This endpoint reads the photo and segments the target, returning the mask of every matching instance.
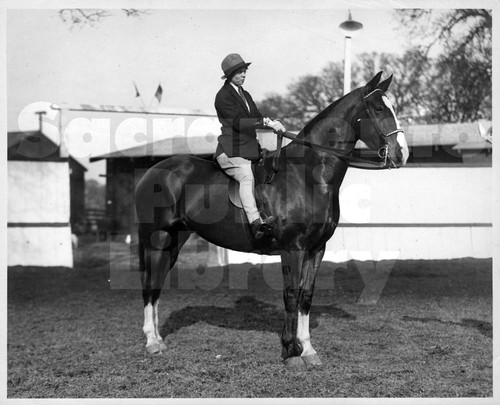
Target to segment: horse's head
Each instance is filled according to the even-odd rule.
[[[392,79],[392,75],[387,79],[379,83],[382,73],[381,71],[376,76],[369,81],[366,85],[359,90],[362,105],[356,118],[356,136],[360,139],[371,149],[378,152],[380,158],[384,160],[385,167],[394,168],[402,166],[406,163],[409,155],[409,151],[403,130],[397,118],[394,110],[385,92],[388,88]]]

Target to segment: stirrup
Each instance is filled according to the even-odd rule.
[[[254,221],[250,224],[251,230],[254,238],[258,240],[263,238],[264,236],[268,236],[273,234],[273,228],[272,224],[275,220],[275,217],[269,216],[264,219],[260,218]]]
[[[272,225],[275,221],[277,219],[273,216],[272,215],[268,216],[263,213],[261,214],[261,218],[264,217],[262,220],[262,224],[263,226],[272,227]]]

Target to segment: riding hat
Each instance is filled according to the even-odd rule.
[[[233,53],[226,56],[221,63],[221,67],[224,73],[221,79],[225,79],[229,78],[238,70],[242,68],[246,68],[252,63],[246,63],[239,54]]]

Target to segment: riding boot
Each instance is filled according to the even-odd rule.
[[[263,238],[266,235],[272,235],[273,227],[273,223],[276,217],[270,216],[263,220],[260,218],[254,221],[250,224],[251,230],[256,240]]]

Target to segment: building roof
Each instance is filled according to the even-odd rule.
[[[425,146],[436,145],[447,146],[461,144],[468,144],[483,143],[485,140],[481,134],[478,121],[471,123],[460,123],[444,124],[422,125],[414,125],[405,127],[405,133],[409,146]],[[491,126],[491,121],[488,125]]]
[[[492,144],[489,142],[485,140],[477,142],[469,142],[461,143],[457,144],[452,147],[453,150],[492,150]]]
[[[59,160],[59,146],[39,131],[27,131],[23,132],[8,132],[8,160]]]
[[[40,131],[26,131],[8,132],[8,160],[37,161],[64,161],[65,159],[60,156],[60,149],[58,145]],[[68,158],[82,167],[86,171],[88,170],[83,164],[72,156]]]
[[[164,139],[151,143],[146,144],[101,155],[92,157],[89,161],[95,161],[103,159],[126,158],[134,158],[148,156],[170,156],[176,154],[191,154],[200,155],[214,153],[217,145],[217,136],[197,137],[186,138],[186,137],[177,136],[168,139]]]

